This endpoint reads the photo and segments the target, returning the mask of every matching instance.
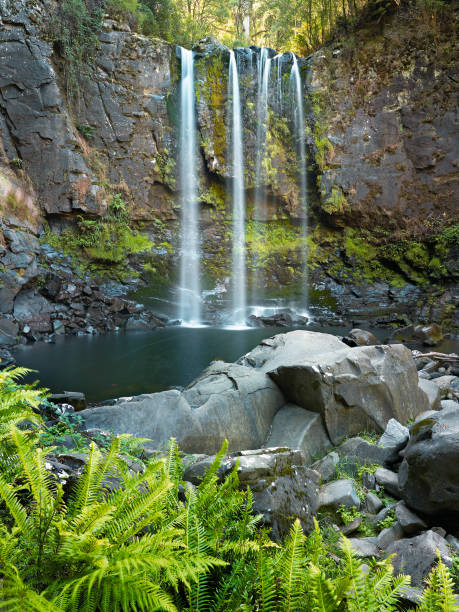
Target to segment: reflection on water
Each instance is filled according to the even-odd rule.
[[[267,329],[253,329],[238,331],[210,328],[193,328],[171,327],[149,332],[139,332],[112,334],[102,336],[61,338],[54,344],[39,343],[21,347],[16,352],[17,363],[39,371],[31,379],[38,378],[41,384],[56,392],[67,390],[84,392],[91,403],[110,398],[164,390],[169,387],[187,385],[214,359],[234,361],[259,343],[262,339],[285,330]]]
[[[230,362],[234,361],[257,345],[261,340],[277,333],[289,331],[285,328],[249,329],[237,330],[214,328],[196,328],[170,327],[150,332],[137,332],[90,336],[59,338],[55,344],[38,343],[18,348],[16,354],[17,364],[38,370],[29,381],[38,378],[41,384],[56,392],[67,390],[84,392],[91,403],[115,397],[158,391],[174,386],[186,386],[215,358]],[[340,335],[346,334],[350,329],[334,327],[327,328],[311,325],[307,329]],[[381,340],[387,336],[387,330],[372,330]],[[457,344],[436,348],[449,352],[457,348]]]

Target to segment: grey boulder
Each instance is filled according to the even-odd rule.
[[[263,366],[288,399],[299,406],[321,414],[331,441],[337,444],[346,438],[364,431],[383,432],[389,420],[393,417],[403,424],[428,408],[427,396],[419,389],[417,370],[410,351],[401,345],[335,349],[331,352],[309,355],[306,351],[302,354],[298,351],[283,363],[281,354],[266,363],[273,369]]]
[[[404,452],[404,459],[399,470],[399,482],[402,496],[409,507],[416,511],[429,515],[439,515],[443,520],[447,517],[454,521],[459,520],[459,411],[453,408],[447,408],[430,414],[427,418],[417,422],[411,427],[411,438]]]
[[[437,562],[437,549],[443,562],[447,567],[451,567],[452,561],[447,541],[442,537],[431,530],[429,530],[416,537],[405,539],[401,539],[390,544],[386,550],[387,554],[396,554],[392,561],[395,575],[402,574],[407,574],[411,576],[411,584],[414,586],[421,586]]]
[[[353,471],[358,471],[359,466],[376,464],[381,466],[385,463],[386,450],[359,437],[355,437],[347,440],[336,449],[336,451],[340,457],[340,462],[349,465]]]
[[[99,428],[119,434],[126,433],[152,440],[146,446],[150,448],[162,448],[173,436],[183,451],[211,454],[218,451],[224,440],[228,438],[230,450],[258,448],[263,446],[275,414],[285,402],[282,394],[273,382],[264,373],[243,366],[216,361],[209,366],[198,379],[183,391],[172,390],[115,401],[112,405],[106,405],[81,411],[86,428]]]
[[[354,328],[347,335],[347,336],[343,338],[343,342],[349,346],[368,346],[380,344],[377,337],[369,331],[358,328]]]
[[[303,330],[298,330],[279,335],[264,340],[256,347],[240,359],[238,363],[259,369],[264,372],[268,372],[280,366],[286,366],[293,365],[305,359],[313,359],[321,355],[347,348],[345,343],[335,336],[328,334]]]

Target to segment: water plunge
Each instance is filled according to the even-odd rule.
[[[308,250],[307,246],[308,230],[308,209],[307,176],[305,135],[304,114],[301,77],[296,56],[292,53],[293,62],[290,75],[290,87],[293,99],[296,101],[293,107],[293,119],[295,131],[299,169],[300,187],[300,197],[302,212],[301,224],[302,232],[302,292],[304,307],[307,313],[309,302],[308,279]]]
[[[179,180],[181,215],[180,285],[179,290],[179,317],[183,324],[190,325],[199,325],[201,321],[200,264],[199,215],[197,188],[197,149],[196,138],[197,132],[195,106],[194,74],[193,55],[192,51],[180,47],[181,69],[180,94],[180,124],[179,147]]]
[[[232,181],[233,240],[232,245],[232,261],[233,283],[232,289],[233,299],[232,326],[246,326],[247,289],[246,278],[246,250],[245,237],[246,217],[243,152],[242,124],[238,68],[234,51],[230,51],[228,91],[229,102],[231,106],[231,128],[228,140],[230,144],[229,152]]]
[[[263,159],[265,152],[267,130],[268,128],[268,94],[271,64],[271,60],[268,48],[262,48],[258,57],[257,76],[257,122],[256,143],[255,176],[255,190],[254,211],[253,220],[255,224],[255,230],[260,221],[264,221],[266,217],[266,184],[265,186],[266,173],[263,166]],[[262,296],[260,270],[255,261],[254,270],[255,268],[252,291],[252,299],[255,304]],[[256,260],[256,253],[252,259]]]

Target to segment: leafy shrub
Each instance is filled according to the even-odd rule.
[[[24,421],[37,424],[41,423],[41,418],[34,409],[37,409],[44,397],[45,393],[44,389],[37,389],[30,385],[21,385],[16,382],[31,371],[25,368],[14,368],[10,367],[0,371],[0,441],[4,439],[7,435],[11,426],[16,425]]]

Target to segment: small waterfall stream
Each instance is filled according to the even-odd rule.
[[[232,247],[233,301],[232,325],[246,327],[246,310],[247,302],[245,229],[246,219],[243,147],[242,124],[238,68],[234,51],[230,50],[230,55],[228,89],[229,102],[231,106],[231,132],[229,136],[230,148],[230,159],[232,179],[233,240]]]
[[[200,277],[200,263],[199,214],[197,188],[198,182],[196,164],[197,166],[197,133],[195,103],[194,72],[193,57],[193,51],[180,47],[181,66],[180,101],[179,169],[179,180],[181,215],[181,243],[180,266],[179,309],[179,319],[186,325],[199,325],[202,319],[201,310]]]
[[[308,209],[307,186],[307,167],[305,139],[305,131],[303,101],[301,77],[296,56],[292,53],[293,62],[290,75],[290,86],[295,102],[293,109],[293,119],[294,123],[296,140],[299,169],[300,187],[300,199],[303,212],[302,221],[302,235],[303,239],[302,254],[302,291],[304,306],[307,313],[309,302],[308,279],[308,251],[307,247],[308,227]]]

